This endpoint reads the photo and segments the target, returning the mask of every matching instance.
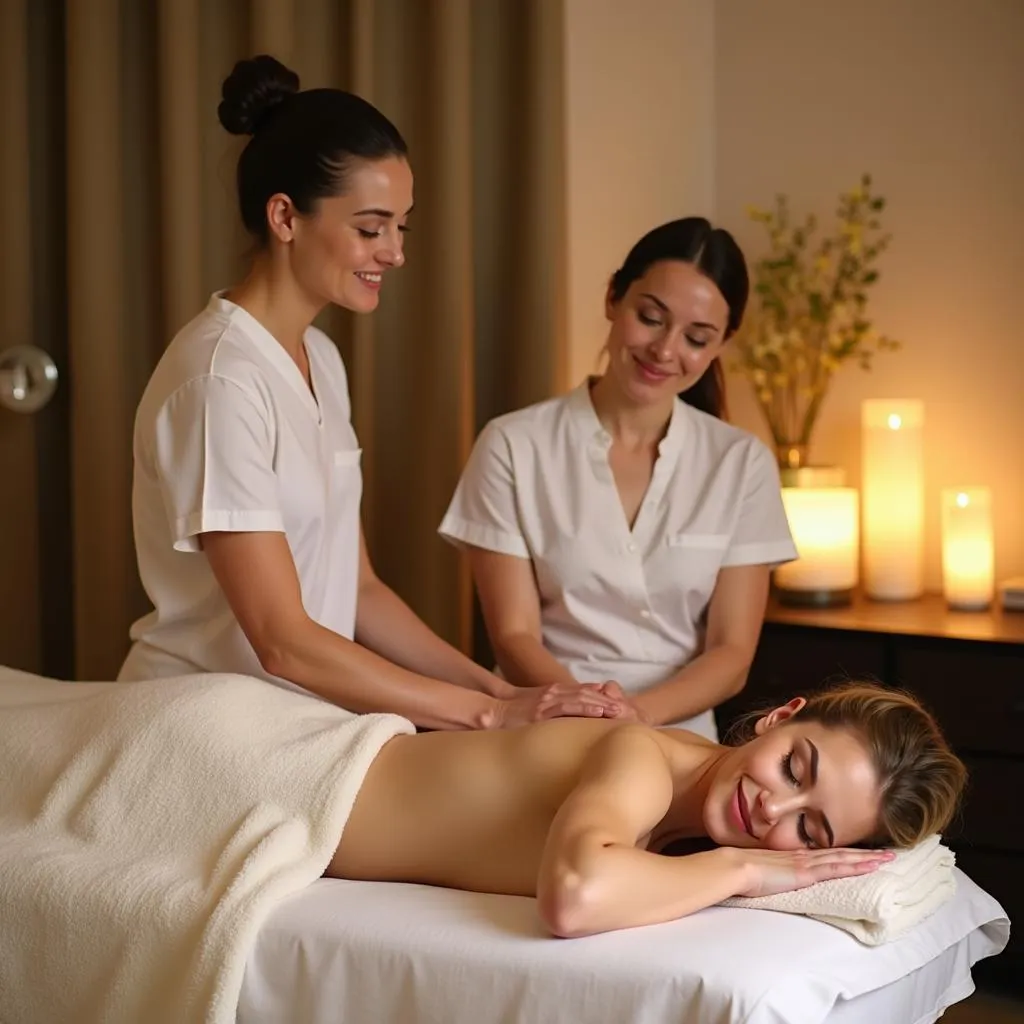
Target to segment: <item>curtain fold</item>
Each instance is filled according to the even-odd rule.
[[[4,132],[0,155],[0,234],[5,241],[0,248],[0,350],[33,342],[31,236],[30,203],[18,200],[30,192],[29,143],[29,73],[26,42],[28,30],[27,10],[19,4],[0,4],[0,123]],[[4,612],[0,628],[4,649],[11,651],[16,664],[34,664],[39,658],[39,625],[35,610],[39,603],[39,587],[34,564],[39,541],[36,515],[37,479],[34,450],[36,419],[0,409],[0,461],[6,479],[0,483],[0,522],[4,527],[0,540],[0,607]]]
[[[66,81],[66,220],[68,341],[76,676],[110,678],[127,650],[129,623],[148,608],[136,575],[130,513],[131,439],[134,411],[149,374],[167,342],[204,304],[210,292],[231,285],[244,271],[249,243],[238,222],[233,175],[243,141],[224,134],[215,117],[221,82],[237,59],[268,51],[297,70],[305,87],[329,85],[352,89],[378,105],[407,136],[416,180],[416,206],[404,269],[389,276],[378,312],[368,318],[328,310],[319,321],[337,342],[348,367],[356,428],[364,450],[364,524],[377,571],[442,635],[468,650],[471,640],[471,587],[464,560],[435,534],[474,437],[484,419],[564,388],[561,114],[561,3],[544,0],[266,0],[162,0],[146,6],[127,0],[67,0],[65,61],[52,75]],[[4,5],[3,49],[16,56],[29,0]],[[4,155],[3,174],[34,173]],[[11,59],[3,63],[7,79],[20,73]],[[22,131],[8,108],[3,124]]]
[[[130,340],[125,329],[123,173],[121,9],[118,0],[69,0],[66,10],[68,331],[73,513],[72,527],[75,567],[75,665],[81,677],[107,678],[126,648],[123,630],[132,617],[135,573],[130,508],[131,424],[138,387],[128,376]]]

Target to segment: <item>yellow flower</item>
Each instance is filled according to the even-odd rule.
[[[814,264],[815,270],[821,273],[827,272],[830,266],[830,261],[828,257],[823,254],[816,259]]]

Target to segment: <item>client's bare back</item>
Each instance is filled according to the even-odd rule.
[[[533,895],[543,848],[553,816],[577,782],[587,752],[616,723],[605,720],[558,719],[511,731],[439,732],[396,737],[385,746],[369,770],[327,874],[352,879],[419,882],[487,892]]]

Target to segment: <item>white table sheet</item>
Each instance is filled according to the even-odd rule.
[[[678,922],[569,941],[547,938],[538,923],[533,899],[476,894],[422,886],[323,880],[281,905],[262,928],[247,967],[238,1016],[239,1024],[612,1024],[874,1024],[884,1021],[928,1022],[972,991],[970,968],[978,959],[1000,952],[1008,938],[1008,924],[1000,905],[959,871],[957,896],[909,935],[882,947],[866,948],[843,931],[802,917],[752,910],[712,908]]]

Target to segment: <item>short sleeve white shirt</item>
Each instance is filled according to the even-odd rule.
[[[304,336],[313,390],[282,346],[244,309],[215,294],[206,309],[175,336],[154,371],[137,410],[134,433],[133,523],[140,577],[154,610],[131,627],[134,644],[119,677],[134,680],[203,671],[244,673],[283,683],[265,673],[232,612],[201,548],[199,535],[211,531],[280,532],[286,536],[299,577],[305,611],[317,622],[351,640],[354,633],[359,558],[360,452],[352,426],[346,373],[336,346],[313,327]]]
[[[676,400],[668,430],[659,447],[652,478],[631,530],[626,520],[608,459],[612,439],[599,422],[586,383],[566,395],[499,417],[482,430],[439,530],[448,540],[532,560],[540,595],[543,643],[579,682],[615,680],[634,693],[666,680],[703,650],[705,612],[721,568],[730,566],[783,563],[797,556],[782,502],[777,467],[768,449],[755,436]],[[683,724],[714,738],[714,719],[710,711]]]

